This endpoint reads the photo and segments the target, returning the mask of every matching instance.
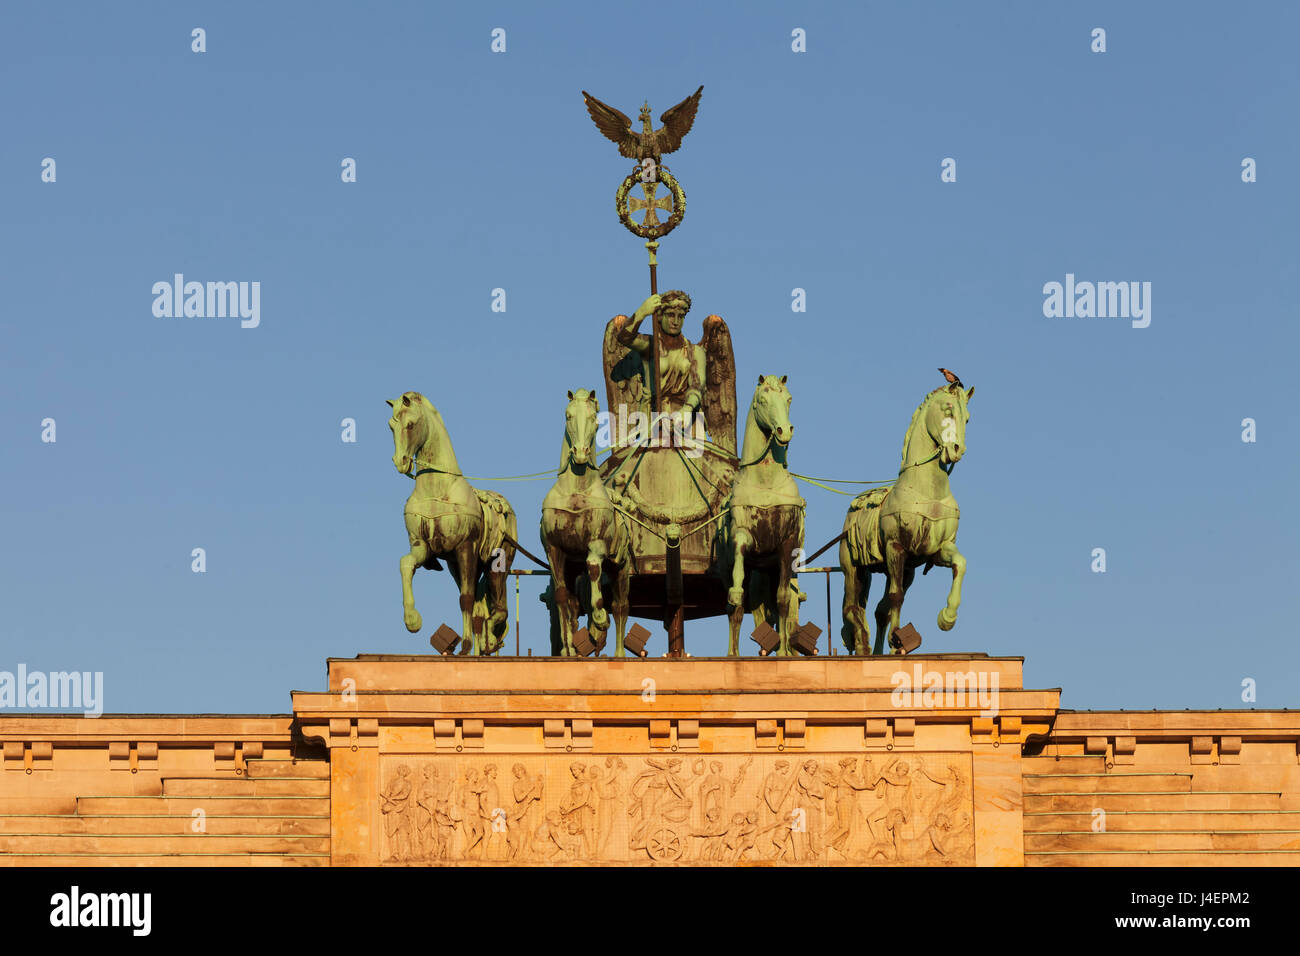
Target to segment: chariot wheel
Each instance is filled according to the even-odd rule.
[[[646,848],[651,859],[657,862],[672,862],[680,859],[684,851],[683,841],[675,829],[665,826],[660,826],[652,830],[647,839]]]

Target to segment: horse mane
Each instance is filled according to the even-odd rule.
[[[437,443],[438,448],[438,454],[446,460],[449,470],[458,473],[460,470],[450,438],[449,432],[439,411],[427,397],[418,392],[410,392],[421,407],[423,412],[430,421],[431,427],[436,426],[441,432],[441,436],[437,436],[431,430],[425,441],[426,446]]]

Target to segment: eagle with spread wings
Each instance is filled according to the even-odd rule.
[[[665,124],[657,130],[653,130],[651,118],[652,114],[648,102],[641,109],[639,115],[643,128],[641,133],[633,131],[631,119],[620,111],[598,100],[583,90],[583,96],[588,110],[599,131],[617,145],[620,154],[641,161],[650,157],[658,167],[662,154],[677,150],[685,136],[692,128],[702,93],[702,84],[697,91],[663,113],[659,119]]]

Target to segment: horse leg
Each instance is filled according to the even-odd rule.
[[[571,602],[576,602],[566,584],[565,553],[560,547],[551,544],[543,538],[551,573],[553,590],[553,600],[559,624],[561,646],[560,656],[571,656],[574,652],[572,642],[576,613]]]
[[[871,573],[865,566],[859,570],[859,594],[857,602],[858,610],[858,620],[862,627],[857,654],[864,655],[870,653],[871,633],[866,618],[866,609],[869,596],[871,579]]]
[[[938,627],[945,631],[952,629],[956,622],[961,598],[961,590],[966,568],[965,557],[957,550],[954,539],[950,539],[941,544],[938,563],[952,568],[953,579],[946,606],[938,615]]]
[[[881,652],[882,642],[888,640],[900,625],[901,609],[905,592],[904,579],[906,569],[907,551],[903,543],[896,538],[886,539],[886,550],[885,557],[888,583],[885,598],[887,602],[888,614],[887,626],[879,630],[876,640],[877,653]]]
[[[780,560],[775,597],[778,620],[778,629],[781,641],[780,652],[782,656],[791,656],[790,638],[798,626],[799,610],[799,602],[797,590],[797,578],[792,564],[797,558],[796,548],[803,542],[796,538],[787,538],[781,553],[795,557]]]
[[[739,631],[744,615],[744,607],[743,602],[732,608],[728,616],[729,628],[728,656],[733,657],[739,656]]]
[[[879,655],[885,652],[883,647],[885,636],[889,633],[889,616],[890,600],[887,592],[877,605],[874,613],[877,629],[874,649],[872,653]],[[915,568],[905,568],[902,589],[904,596],[912,584],[915,573]]]
[[[849,653],[857,655],[865,654],[870,635],[865,619],[865,603],[871,575],[864,567],[859,567],[852,560],[847,540],[841,540],[839,548],[840,565],[843,573],[842,627],[842,639]]]
[[[608,631],[609,619],[600,588],[600,577],[606,554],[606,546],[602,540],[594,540],[588,545],[587,566],[588,577],[591,583],[590,604],[590,619],[593,631],[600,631],[599,635],[593,634],[593,638],[597,644],[601,636]]]
[[[616,631],[616,645],[615,656],[621,658],[625,656],[624,642],[630,607],[629,599],[631,571],[630,556],[628,560],[618,567],[614,585],[614,594],[612,600],[612,609],[615,621]]]
[[[490,599],[489,603],[490,611],[485,632],[489,639],[489,653],[504,645],[504,636],[508,628],[508,596],[507,592],[508,572],[489,572],[487,577]]]
[[[402,583],[404,622],[408,632],[418,633],[422,626],[422,618],[414,605],[412,585],[413,574],[416,568],[423,565],[429,559],[429,550],[427,544],[413,533],[410,533],[410,552],[399,560]]]
[[[889,624],[889,601],[887,589],[886,594],[882,596],[876,607],[874,614],[876,625],[876,637],[871,653],[875,655],[880,655],[884,653],[883,646],[884,640]]]
[[[464,631],[461,639],[470,641],[470,654],[476,656],[482,653],[483,648],[478,631],[476,630],[473,613],[478,572],[477,547],[473,539],[468,539],[455,548],[455,561],[460,594],[459,602],[462,615]]]
[[[734,607],[743,607],[745,602],[744,597],[745,570],[744,565],[746,552],[753,546],[753,539],[748,530],[744,528],[736,528],[734,532],[733,545],[732,585],[728,593],[728,603]]]

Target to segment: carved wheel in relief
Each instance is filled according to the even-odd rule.
[[[680,859],[684,851],[683,841],[676,830],[666,826],[661,826],[656,828],[648,835],[646,848],[650,857],[657,862],[672,862]]]

